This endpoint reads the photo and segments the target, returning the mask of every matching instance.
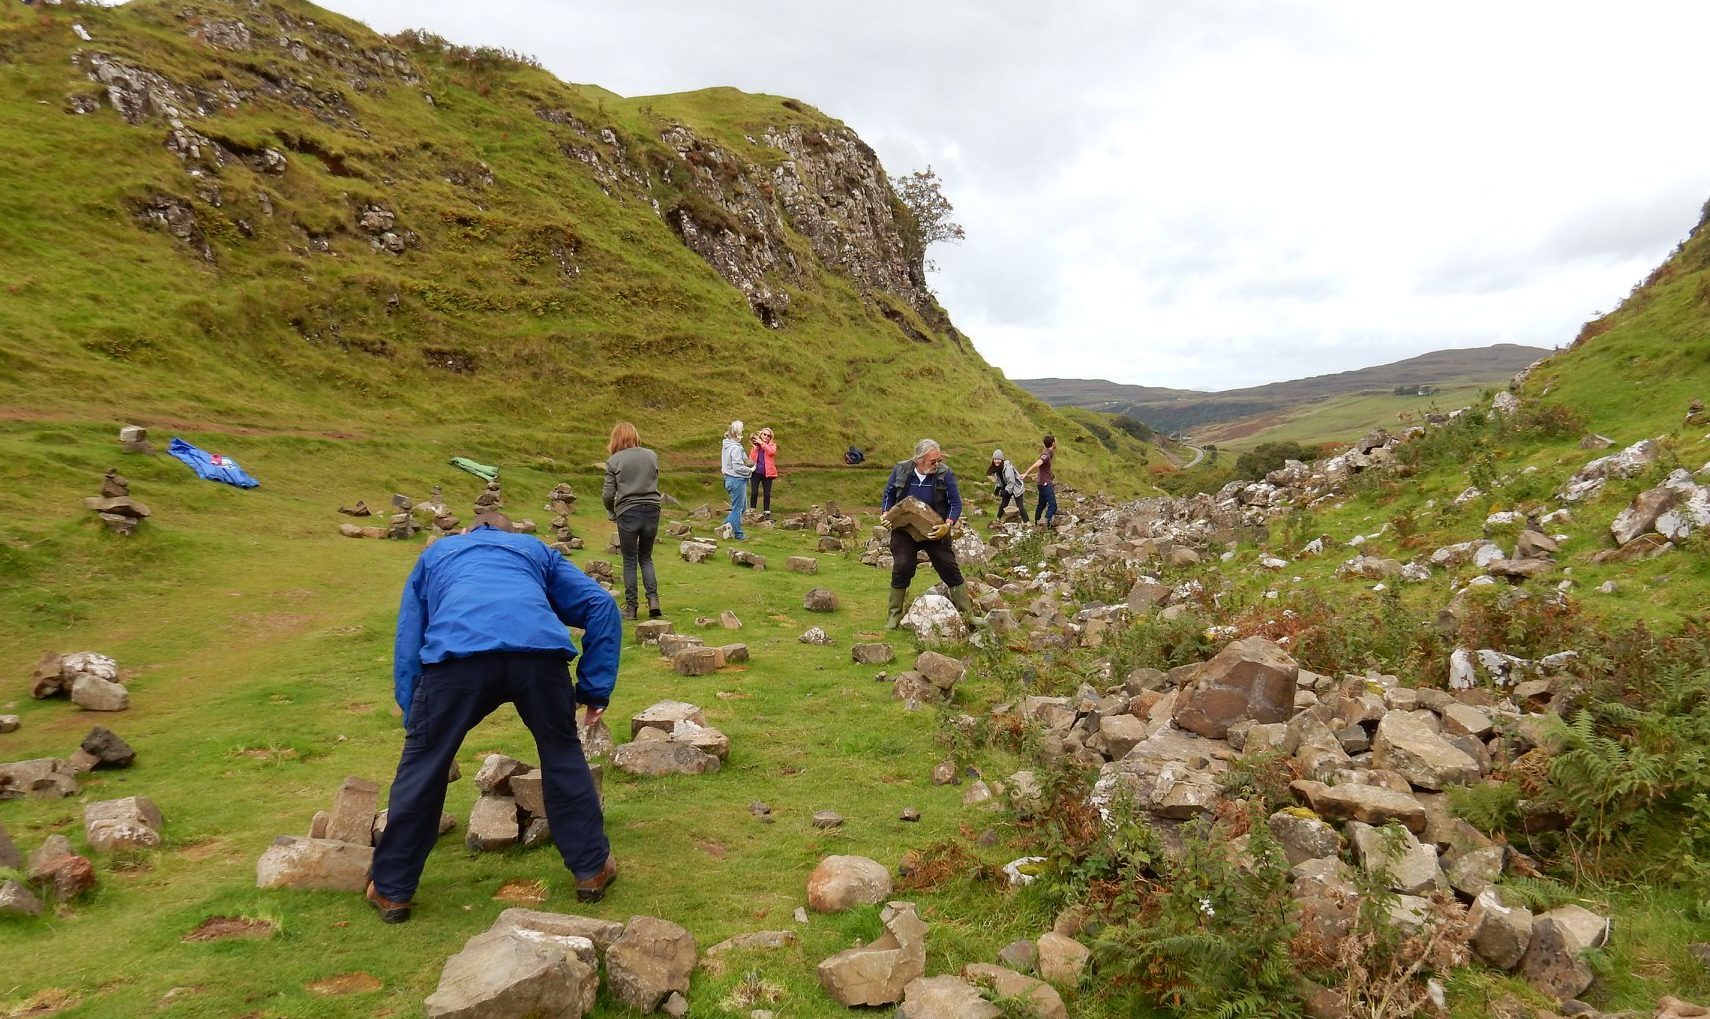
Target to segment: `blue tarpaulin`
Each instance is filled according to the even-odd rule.
[[[201,478],[230,484],[245,489],[258,487],[259,482],[248,474],[231,458],[218,454],[211,454],[175,436],[171,441],[167,451],[170,455],[186,464]]]

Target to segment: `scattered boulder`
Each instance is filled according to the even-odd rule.
[[[68,761],[56,758],[38,758],[0,765],[0,800],[29,795],[62,797],[77,793],[76,772]]]
[[[129,706],[128,691],[121,684],[89,674],[81,674],[76,677],[70,691],[71,700],[84,710],[110,712],[127,710]]]
[[[802,643],[822,646],[828,645],[833,641],[823,628],[816,626],[808,629],[798,638],[798,642]]]
[[[922,977],[912,980],[905,986],[902,1004],[895,1014],[898,1019],[999,1019],[1003,1014],[999,1008],[983,997],[978,989],[962,978],[952,975],[942,975],[934,977]]]
[[[1003,966],[976,963],[963,966],[963,977],[977,985],[989,987],[997,998],[1018,1001],[1038,1019],[1067,1019],[1067,1010],[1057,990],[1045,982]]]
[[[281,835],[264,853],[257,863],[257,887],[264,889],[284,888],[289,889],[359,892],[365,889],[372,863],[373,848],[340,841]]]
[[[128,768],[135,760],[136,752],[127,742],[108,729],[102,726],[94,726],[80,744],[80,749],[97,759],[96,767]]]
[[[522,834],[515,797],[486,793],[477,799],[471,810],[465,836],[466,845],[473,851],[497,851],[516,845]]]
[[[1436,791],[1475,780],[1480,777],[1481,770],[1477,761],[1434,731],[1418,715],[1403,711],[1389,711],[1379,723],[1372,744],[1372,762],[1374,767],[1396,772],[1416,787]]]
[[[85,840],[92,849],[102,852],[132,848],[153,848],[162,845],[160,830],[165,824],[159,808],[147,797],[134,796],[88,804],[84,810]]]
[[[672,992],[686,993],[697,958],[697,945],[692,935],[682,927],[664,920],[647,916],[635,916],[626,924],[623,933],[606,952],[607,980],[612,993],[623,1005],[645,1014],[655,1011]]]
[[[852,660],[857,664],[868,665],[885,664],[895,659],[895,651],[889,644],[881,643],[857,643],[851,649]]]
[[[822,986],[834,1000],[847,1007],[888,1005],[900,1001],[907,985],[924,974],[926,926],[919,918],[912,903],[892,902],[879,915],[885,933],[869,945],[848,949],[822,961],[816,969]]]
[[[957,682],[965,675],[967,666],[963,661],[929,650],[921,653],[915,660],[913,670],[926,678],[941,692],[949,694]]]
[[[1282,648],[1264,637],[1252,637],[1230,643],[1221,653],[1196,668],[1192,679],[1182,688],[1173,716],[1176,725],[1206,737],[1222,739],[1236,722],[1248,720],[1265,723],[1287,721],[1293,714],[1298,666]]]
[[[786,569],[792,572],[811,575],[818,573],[818,558],[807,556],[791,556],[786,561]]]
[[[379,786],[376,782],[352,775],[345,778],[335,796],[327,820],[325,838],[361,846],[373,845],[374,818],[378,808]]]
[[[1520,905],[1505,905],[1496,889],[1486,889],[1475,898],[1467,917],[1471,948],[1485,962],[1500,969],[1510,970],[1517,966],[1525,954],[1531,940],[1534,919],[1530,910]]]
[[[1561,1000],[1575,999],[1589,987],[1596,976],[1583,956],[1586,952],[1601,945],[1607,930],[1607,921],[1578,907],[1568,906],[1535,916],[1530,941],[1519,964],[1519,973],[1536,991]],[[1584,922],[1586,916],[1597,922],[1589,924]]]
[[[1040,976],[1048,983],[1061,987],[1075,987],[1079,985],[1089,963],[1091,952],[1086,946],[1073,939],[1052,931],[1042,935],[1036,942],[1038,955],[1037,964]]]
[[[915,599],[901,621],[903,627],[913,630],[920,640],[964,640],[968,635],[967,624],[947,597],[934,593],[926,593]]]
[[[498,1019],[502,1017],[538,1016],[556,1019],[579,1019],[593,1009],[598,986],[597,959],[593,943],[588,938],[505,924],[503,914],[494,927],[469,939],[461,950],[446,961],[437,989],[424,1002],[424,1014],[431,1019]]]
[[[828,613],[836,611],[838,607],[838,599],[835,593],[825,588],[816,587],[808,591],[804,597],[803,607],[808,611],[822,613]]]
[[[720,767],[720,759],[684,743],[672,741],[668,739],[636,740],[617,747],[612,754],[612,765],[629,774],[654,777],[676,774],[697,775],[717,771]]]
[[[15,880],[8,879],[0,882],[0,918],[8,915],[27,916],[39,916],[43,909],[43,902],[27,886]]]
[[[838,912],[859,905],[870,905],[885,902],[892,892],[892,879],[887,867],[866,857],[833,855],[823,859],[809,876],[807,885],[808,903],[817,912]]]

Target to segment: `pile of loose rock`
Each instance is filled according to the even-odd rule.
[[[356,776],[347,776],[336,793],[329,811],[317,811],[311,820],[308,837],[280,835],[257,861],[257,888],[358,892],[365,888],[372,865],[373,848],[385,826],[385,811],[378,810],[379,783]],[[441,835],[455,828],[455,818],[443,813],[440,824]],[[460,773],[454,764],[447,781],[456,781]]]
[[[470,814],[466,838],[468,848],[478,851],[500,850],[519,844],[530,848],[547,843],[551,837],[544,796],[543,773],[533,766],[504,755],[493,754],[486,757],[474,780],[480,794]],[[612,740],[602,721],[597,724],[597,732],[582,731],[582,742],[598,794],[603,790],[603,760]]]
[[[0,764],[0,800],[25,796],[66,797],[78,793],[77,776],[98,768],[114,769],[128,767],[135,761],[136,751],[119,736],[102,726],[95,726],[69,758],[39,758]]]
[[[657,703],[631,717],[631,741],[615,747],[610,754],[611,764],[626,773],[653,777],[676,774],[699,775],[718,771],[729,755],[730,741],[725,734],[709,725],[701,709],[690,703],[667,700]]]
[[[148,431],[146,427],[135,425],[127,425],[120,428],[119,437],[122,451],[126,453],[151,455],[155,452],[154,448],[148,438]]]
[[[846,1007],[900,1005],[897,1015],[919,1019],[946,1017],[992,1019],[1005,1014],[980,992],[982,987],[991,989],[997,997],[1024,1001],[1023,1009],[1043,1019],[1065,1019],[1067,1011],[1055,985],[1077,987],[1091,951],[1071,938],[1049,932],[1024,953],[1014,944],[998,956],[1000,965],[977,963],[963,967],[960,973],[926,977],[926,937],[929,930],[910,901],[887,901],[894,890],[890,871],[877,861],[858,856],[829,856],[808,876],[807,902],[814,911],[828,913],[884,903],[879,918],[883,933],[876,940],[840,952],[818,963],[817,974],[823,988],[835,1000]],[[1024,971],[1036,969],[1045,979],[1036,979]]]
[[[147,506],[131,498],[128,480],[118,473],[116,468],[109,468],[104,475],[100,495],[85,499],[85,507],[96,513],[111,532],[126,536],[133,535],[142,521],[152,513]]]
[[[43,699],[65,695],[84,710],[111,712],[126,710],[129,706],[128,693],[116,662],[110,657],[94,652],[80,652],[68,655],[46,652],[32,674],[30,693],[34,699]]]

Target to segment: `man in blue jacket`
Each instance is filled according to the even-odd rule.
[[[575,713],[577,702],[585,706],[584,724],[592,726],[608,706],[619,664],[622,621],[611,595],[535,537],[510,533],[510,521],[501,513],[485,512],[461,534],[444,538],[423,551],[408,579],[401,600],[394,655],[395,696],[404,713],[405,741],[389,798],[387,824],[375,852],[367,897],[388,924],[408,920],[419,878],[436,837],[446,794],[446,776],[467,732],[502,703],[511,702],[535,739],[542,766],[544,798],[552,837],[576,882],[578,900],[598,902],[617,875],[599,801],[578,737]],[[584,630],[574,686],[566,666],[578,655],[565,626]]]
[[[899,526],[890,531],[890,548],[893,564],[886,628],[899,628],[905,611],[908,588],[916,572],[918,553],[924,551],[939,577],[947,587],[950,599],[964,618],[972,621],[973,605],[965,587],[951,538],[962,508],[958,485],[938,443],[931,439],[922,439],[915,445],[913,459],[898,462],[894,467],[883,494],[881,508],[887,512],[904,499],[912,496],[935,510],[943,521],[922,540]]]

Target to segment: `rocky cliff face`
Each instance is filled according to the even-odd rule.
[[[745,136],[747,155],[670,118],[657,118],[646,133],[592,124],[586,112],[541,103],[534,110],[563,157],[589,173],[611,202],[641,204],[669,225],[676,237],[744,296],[757,317],[769,327],[782,328],[789,322],[790,293],[820,270],[840,274],[877,305],[913,339],[931,340],[895,306],[911,309],[928,330],[956,334],[926,287],[920,253],[908,254],[889,181],[873,150],[851,131],[786,100],[795,121],[759,126]],[[200,203],[217,208],[252,182],[232,170],[250,169],[259,184],[244,203],[256,215],[233,217],[240,235],[253,237],[255,216],[269,217],[276,202],[269,186],[297,156],[315,159],[334,176],[364,177],[388,193],[388,200],[351,205],[343,231],[370,241],[376,250],[400,254],[421,240],[400,224],[410,185],[405,180],[352,167],[338,149],[309,133],[279,132],[288,140],[279,146],[245,144],[219,128],[223,116],[256,106],[307,115],[323,127],[364,140],[373,137],[351,106],[351,93],[382,97],[394,88],[415,91],[429,107],[437,102],[409,52],[399,44],[315,21],[305,6],[246,0],[184,7],[175,13],[187,42],[219,69],[196,80],[175,80],[171,71],[104,49],[95,40],[72,57],[90,84],[66,96],[66,113],[86,116],[108,105],[136,129],[161,131],[165,148],[177,156]],[[209,263],[219,261],[219,246],[188,200],[160,193],[134,202],[137,222],[167,230]],[[445,181],[477,190],[498,183],[484,161],[445,171]],[[331,244],[327,231],[304,227],[288,246],[326,252]],[[576,273],[573,242],[552,252],[570,277]],[[486,51],[469,51],[468,62],[506,59]]]

